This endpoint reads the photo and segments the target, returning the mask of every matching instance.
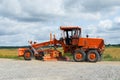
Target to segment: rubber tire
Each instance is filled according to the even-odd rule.
[[[97,62],[100,58],[100,56],[97,50],[89,50],[87,54],[87,61],[92,62]],[[93,60],[89,58],[89,56],[92,52],[93,53],[96,55],[96,58]]]
[[[86,53],[84,51],[80,50],[76,50],[73,55],[73,60],[77,62],[81,62],[85,61],[86,57]],[[81,53],[83,57],[81,58],[83,59],[78,59],[76,58],[76,54],[79,54],[77,53]]]
[[[32,58],[32,52],[30,50],[26,50],[24,53],[24,59],[27,60],[31,60]],[[26,55],[29,51],[30,55],[29,59],[28,57],[27,59]]]

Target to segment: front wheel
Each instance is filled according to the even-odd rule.
[[[99,60],[100,56],[97,50],[90,50],[89,52],[88,50],[87,56],[87,60],[90,62],[97,62]]]
[[[84,51],[80,50],[76,50],[74,54],[73,53],[73,57],[74,61],[78,62],[82,62],[85,61],[86,55]]]
[[[30,50],[26,50],[24,53],[24,59],[27,60],[31,60],[32,56],[32,52]]]

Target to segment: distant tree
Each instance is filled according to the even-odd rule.
[[[108,44],[108,47],[112,46],[110,45],[112,44]]]

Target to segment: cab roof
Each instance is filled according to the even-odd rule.
[[[70,30],[70,31],[76,29],[81,30],[81,28],[77,26],[60,26],[60,30],[65,30],[63,31]]]

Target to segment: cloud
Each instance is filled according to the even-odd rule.
[[[104,0],[106,1],[102,0],[83,0],[85,1],[79,0],[75,0],[77,1],[71,0],[66,0],[65,2],[66,6],[64,7],[70,11],[74,11],[87,12],[95,12],[108,11],[112,11],[114,8],[119,7],[120,7],[120,1],[118,0]]]
[[[0,27],[1,25],[0,30],[0,40],[1,46],[4,45],[27,45],[28,40],[38,41],[40,42],[49,40],[49,37],[50,33],[55,33],[59,32],[58,29],[58,27],[52,26],[48,26],[44,24],[37,22],[33,23],[35,22],[29,23],[16,21],[8,18],[5,18],[1,17],[0,20]]]
[[[100,27],[98,28],[102,28],[104,29],[100,29],[105,31],[107,30],[110,30],[113,26],[113,24],[111,20],[103,20],[101,21],[100,21],[98,25]]]
[[[18,0],[1,0],[0,7],[0,15],[4,16],[5,17],[14,18],[16,16],[21,16],[19,15],[23,16],[21,15],[22,13],[23,15],[21,6]]]
[[[21,0],[21,3],[25,2],[24,3],[26,4],[22,4],[22,5],[24,9],[23,10],[31,14],[31,15],[38,16],[40,15],[40,17],[42,13],[43,15],[50,14],[54,15],[52,14],[57,15],[61,15],[63,13],[61,9],[61,6],[62,0],[57,0],[59,1],[53,0],[49,1],[39,0],[32,1],[26,0]]]
[[[71,0],[65,0],[64,3],[64,9],[68,16],[68,14],[69,14],[74,17],[81,18],[89,21],[90,20],[101,20],[103,18],[107,18],[111,16],[111,15],[114,16],[117,12],[118,10],[119,12],[120,6],[120,1],[118,0],[104,0],[106,1],[102,0],[83,0],[85,1],[81,0],[75,0],[77,1]]]
[[[89,34],[91,38],[92,37],[100,37],[104,38],[106,42],[113,43],[119,43],[120,37],[118,34],[119,34],[120,28],[119,29],[120,23],[120,18],[119,14],[120,6],[120,1],[118,0],[71,0],[36,0],[32,1],[28,0],[0,0],[0,44],[3,45],[27,45],[27,41],[29,40],[33,40],[38,41],[40,42],[49,40],[49,36],[50,32],[55,33],[58,39],[59,39],[61,35],[60,36],[61,33],[59,29],[59,26],[63,25],[64,26],[72,26],[81,26],[82,28],[82,35],[84,38],[86,34]]]
[[[104,39],[106,44],[114,43],[115,44],[119,43],[120,38],[119,34],[120,30],[120,26],[119,28],[120,24],[119,26],[118,23],[115,21],[114,20],[118,19],[119,18],[115,18],[112,22],[112,20],[106,19],[107,20],[102,20],[97,24],[99,25],[89,25],[88,28],[84,29],[87,31],[85,33],[89,32],[87,33],[89,33],[91,37],[95,37],[102,38]]]
[[[120,23],[120,16],[116,17],[115,17],[113,21],[115,22],[113,23],[116,23],[119,27]]]
[[[53,0],[47,2],[43,0],[36,0],[32,1],[26,0],[2,0],[1,3],[0,14],[5,17],[10,17],[8,18],[14,19],[20,21],[33,22],[44,21],[42,22],[47,21],[51,19],[55,19],[53,18],[57,16],[63,16],[61,15],[65,13],[61,10],[61,6],[62,0],[57,0],[59,1]]]

